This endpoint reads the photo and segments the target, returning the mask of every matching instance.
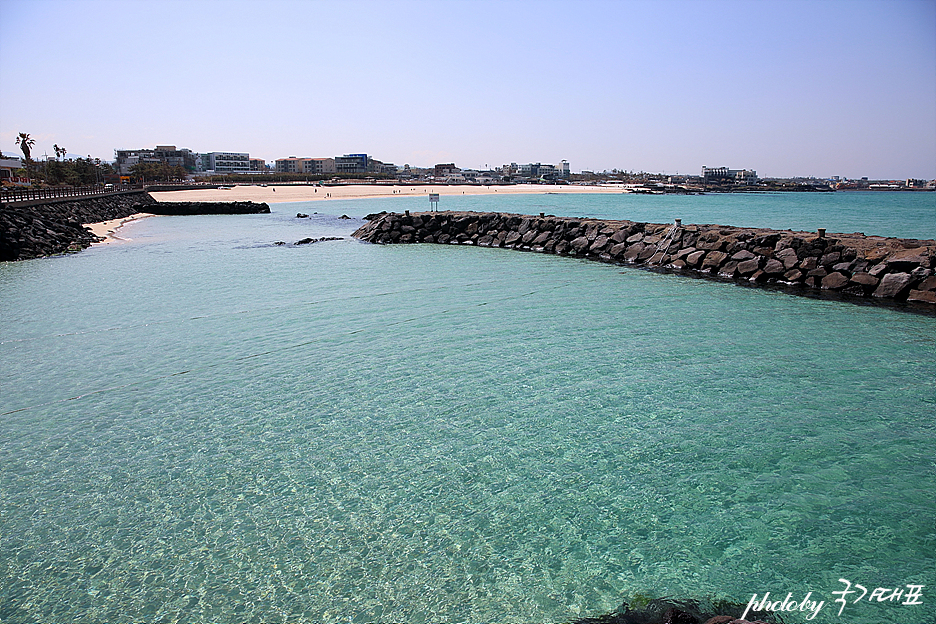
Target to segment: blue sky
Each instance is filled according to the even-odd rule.
[[[36,140],[35,154],[51,153],[55,143],[74,153],[112,160],[114,149],[173,144],[200,152],[239,151],[269,160],[289,156],[319,157],[364,152],[386,162],[424,166],[451,161],[464,168],[569,159],[573,171],[614,169],[698,173],[703,165],[756,169],[761,176],[936,177],[936,0],[617,0],[508,0],[260,1],[216,0],[0,0],[0,149],[15,154],[17,132],[29,132]]]

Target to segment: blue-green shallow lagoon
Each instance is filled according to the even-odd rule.
[[[696,195],[639,195],[619,193],[597,194],[582,194],[564,190],[558,193],[533,193],[525,195],[440,196],[439,210],[469,210],[489,212],[511,212],[536,215],[540,213],[569,217],[584,217],[670,224],[676,217],[686,223],[768,228],[815,232],[817,228],[826,228],[830,234],[859,232],[870,235],[925,239],[936,239],[936,192],[878,192],[874,191],[794,193],[741,193]],[[369,212],[410,210],[423,211],[430,208],[427,197],[393,197],[372,200],[366,205]],[[317,210],[323,204],[315,204]]]
[[[831,603],[843,577],[871,588],[924,584],[923,607],[888,603],[828,604],[814,622],[922,622],[929,616],[936,563],[935,318],[540,254],[450,246],[375,246],[348,238],[361,221],[336,219],[395,206],[387,200],[274,205],[272,215],[151,218],[124,228],[133,243],[91,249],[73,256],[0,265],[0,618],[4,622],[364,622],[556,622],[611,610],[630,594],[725,598],[746,602],[753,593],[820,597]],[[271,243],[338,235],[347,239],[297,247]],[[503,199],[502,212],[524,212],[525,203]],[[296,211],[331,213],[295,220]]]

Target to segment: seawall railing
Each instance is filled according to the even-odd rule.
[[[18,189],[14,190],[6,189],[0,191],[0,203],[9,204],[14,204],[22,202],[33,202],[39,200],[69,198],[78,198],[98,196],[103,196],[131,191],[143,191],[143,185],[117,185],[107,186],[95,185],[93,186],[67,187],[39,188],[31,189]]]

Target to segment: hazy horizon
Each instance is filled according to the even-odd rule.
[[[36,141],[33,154],[52,153],[53,143],[76,153],[113,161],[115,150],[174,145],[198,152],[245,152],[269,162],[289,156],[322,157],[363,152],[385,162],[422,168],[449,161],[463,168],[493,168],[509,163],[570,161],[573,171],[623,170],[699,174],[703,165],[753,169],[762,177],[936,178],[936,0],[856,0],[751,2],[718,0],[540,2],[436,0],[266,2],[198,0],[152,3],[103,0],[0,0],[0,147],[5,154],[17,154],[16,135],[27,131]]]

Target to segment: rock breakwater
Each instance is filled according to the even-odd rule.
[[[802,294],[826,291],[869,300],[907,302],[923,310],[936,310],[936,240],[899,239],[855,234],[825,234],[824,230],[814,233],[714,225],[664,224],[495,213],[446,212],[417,213],[368,215],[366,224],[352,234],[358,239],[379,244],[436,243],[505,248],[586,258],[604,262],[630,264],[762,285],[779,284]]]
[[[177,216],[182,215],[236,214],[267,214],[271,212],[267,203],[259,203],[248,201],[236,201],[234,202],[158,202],[148,205],[145,211],[152,214]]]
[[[94,235],[84,224],[120,219],[141,212],[162,215],[251,214],[270,213],[267,203],[243,202],[157,202],[149,193],[141,191],[136,193],[123,193],[64,201],[59,198],[42,204],[14,205],[0,206],[0,261],[23,260],[81,250],[102,239]]]
[[[137,193],[125,193],[63,201],[59,200],[37,205],[18,206],[14,204],[0,206],[0,261],[7,261],[35,258],[84,249],[100,239],[82,224],[125,218],[137,212],[146,212],[157,202],[147,193],[141,191]]]

